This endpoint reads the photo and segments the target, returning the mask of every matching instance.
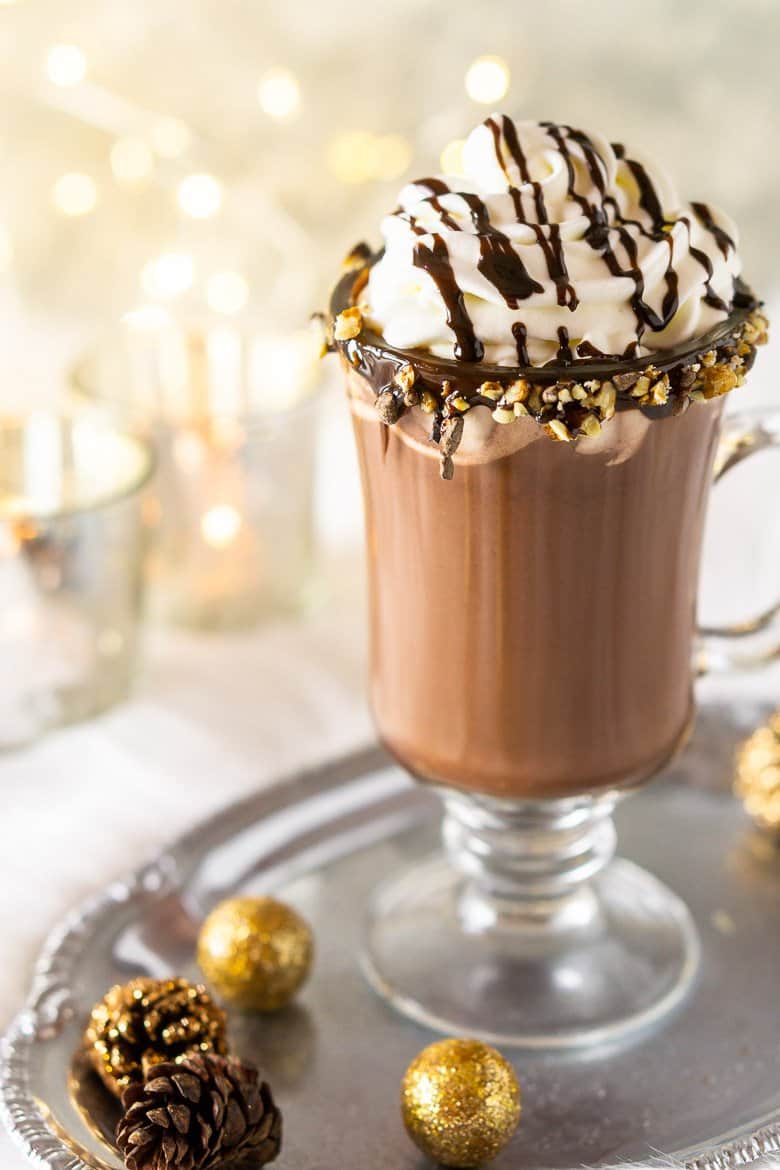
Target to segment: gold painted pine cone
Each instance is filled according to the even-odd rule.
[[[108,1089],[117,1097],[131,1085],[142,1081],[151,1067],[163,1061],[174,1061],[193,1053],[227,1053],[225,1013],[213,1001],[205,988],[177,977],[160,980],[140,977],[126,984],[113,986],[92,1011],[84,1040],[90,1061]]]
[[[780,838],[780,710],[763,725],[757,729],[742,746],[737,757],[737,776],[735,784],[735,793],[742,801],[746,810],[760,828]]]

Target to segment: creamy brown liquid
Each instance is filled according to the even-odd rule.
[[[618,414],[597,439],[568,444],[551,441],[530,419],[500,429],[517,435],[520,445],[508,455],[481,462],[459,462],[452,482],[440,479],[436,454],[428,455],[396,428],[385,428],[360,401],[359,374],[348,371],[366,507],[371,619],[371,699],[382,741],[416,777],[486,794],[517,798],[561,796],[638,782],[660,768],[684,738],[691,718],[691,650],[703,523],[723,401],[694,405],[681,416],[650,420],[634,409]]]

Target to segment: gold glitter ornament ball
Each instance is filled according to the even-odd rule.
[[[197,952],[198,962],[207,981],[223,1000],[240,1008],[259,1011],[275,1011],[286,1005],[297,993],[308,977],[313,959],[313,939],[310,927],[292,908],[270,897],[235,897],[222,902],[209,914],[200,931]]]
[[[737,774],[734,791],[742,800],[746,810],[760,828],[780,838],[780,711],[776,711],[766,724],[758,728],[742,746],[737,756]]]
[[[514,1070],[497,1050],[479,1041],[466,1039],[446,1039],[432,1044],[421,1052],[410,1065],[403,1078],[401,1096],[402,1117],[408,1134],[421,1151],[435,1162],[452,1167],[475,1167],[496,1157],[509,1141],[517,1128],[521,1111],[520,1089]]]

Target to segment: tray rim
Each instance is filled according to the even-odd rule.
[[[31,1062],[36,1049],[59,1032],[72,1018],[72,968],[86,942],[119,907],[138,907],[182,889],[201,842],[224,831],[245,811],[252,810],[257,815],[300,802],[311,787],[315,790],[360,778],[367,770],[393,764],[385,751],[379,746],[365,746],[323,764],[292,770],[274,778],[260,790],[232,802],[196,823],[138,867],[74,907],[48,934],[34,966],[28,997],[0,1040],[0,1119],[17,1147],[35,1165],[50,1170],[94,1170],[53,1131],[31,1086]],[[780,1153],[780,1119],[740,1138],[714,1145],[674,1164],[690,1170],[735,1170]]]

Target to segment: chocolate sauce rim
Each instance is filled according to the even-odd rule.
[[[611,378],[615,374],[642,373],[650,366],[662,373],[695,361],[698,357],[728,340],[761,304],[747,284],[738,277],[736,286],[739,293],[747,298],[747,303],[733,309],[727,318],[705,333],[677,346],[628,360],[619,357],[603,359],[577,358],[570,363],[551,362],[543,366],[458,361],[454,359],[438,357],[423,349],[407,349],[391,346],[382,335],[364,327],[356,340],[362,347],[380,351],[398,362],[399,366],[409,363],[422,373],[434,374],[455,384],[465,378],[476,383],[513,380],[523,378],[532,383],[543,384]],[[372,257],[371,263],[345,273],[336,284],[331,297],[330,309],[333,319],[342,311],[352,305],[351,290],[363,271],[371,266],[377,257]]]

